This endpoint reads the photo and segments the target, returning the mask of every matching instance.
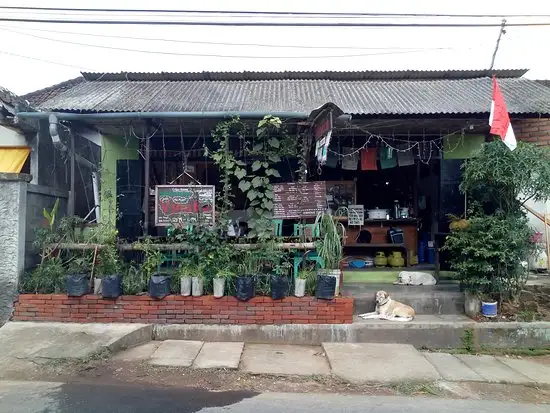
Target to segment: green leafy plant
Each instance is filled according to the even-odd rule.
[[[121,264],[118,251],[116,245],[111,243],[107,243],[109,244],[104,244],[97,254],[97,265],[95,275],[99,278],[106,275],[110,275],[119,274],[121,269]]]
[[[345,230],[342,224],[335,221],[333,217],[330,214],[324,213],[317,216],[316,223],[320,228],[320,238],[317,242],[317,251],[320,257],[323,259],[326,269],[335,270],[340,268],[340,263],[343,257],[343,245],[345,234]]]
[[[66,271],[60,258],[56,257],[52,257],[45,260],[31,272],[23,275],[20,285],[21,292],[48,294],[61,292],[65,290],[66,275]]]
[[[92,255],[88,252],[84,252],[79,256],[75,256],[70,259],[67,263],[67,270],[68,274],[88,274],[91,272],[92,262]]]
[[[143,293],[147,288],[147,279],[143,273],[140,270],[136,263],[132,262],[124,266],[122,270],[123,275],[122,279],[123,287],[124,294],[129,295],[137,295]]]
[[[202,269],[198,262],[198,256],[194,255],[190,255],[183,259],[177,269],[176,274],[178,278],[189,277],[200,277],[202,274]]]
[[[452,226],[451,233],[447,238],[443,249],[449,251],[451,267],[456,271],[462,286],[465,290],[485,297],[502,300],[513,299],[518,295],[527,279],[527,272],[521,264],[533,251],[534,246],[531,242],[532,231],[529,227],[525,212],[521,206],[530,199],[541,200],[550,197],[550,166],[548,149],[521,142],[515,151],[510,151],[500,140],[485,144],[475,156],[463,165],[463,176],[460,190],[468,194],[470,207],[467,222]]]
[[[250,230],[249,236],[265,240],[269,239],[273,234],[271,219],[273,214],[273,191],[271,179],[281,177],[280,172],[274,167],[286,156],[296,156],[297,152],[296,139],[290,139],[280,118],[267,115],[259,122],[255,133],[247,137],[245,125],[236,119],[219,123],[213,131],[214,142],[218,144],[217,150],[209,151],[211,157],[220,170],[221,180],[223,186],[221,203],[223,211],[228,211],[232,206],[230,199],[232,195],[231,181],[235,178],[238,182],[238,188],[245,196],[249,204],[248,213],[250,218],[248,224]],[[244,155],[244,159],[249,159],[253,162],[249,165],[242,159],[237,159],[231,150],[229,140],[231,132],[237,125],[241,126],[236,130]]]
[[[56,198],[55,202],[51,210],[49,211],[45,208],[43,208],[43,216],[46,220],[48,224],[50,231],[53,231],[55,223],[57,213],[59,205],[59,198]]]

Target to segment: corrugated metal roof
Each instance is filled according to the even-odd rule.
[[[490,77],[494,74],[500,78],[517,78],[524,75],[529,69],[505,69],[491,71],[484,69],[482,70],[412,70],[390,71],[294,71],[260,72],[251,71],[235,72],[138,72],[103,73],[82,72],[83,77],[90,82],[98,80],[105,81],[145,81],[149,80],[156,81],[166,80],[170,81],[203,80],[209,81],[222,80],[317,80],[325,79],[330,80],[426,80],[449,79],[466,79],[484,77]]]
[[[50,99],[80,83],[85,81],[83,77],[79,75],[79,77],[62,82],[21,96],[19,97],[24,101],[28,101],[31,106],[39,105],[49,99]]]
[[[247,111],[270,112],[281,111],[308,112],[328,102],[333,102],[346,113],[369,115],[392,115],[463,114],[485,113],[489,111],[491,98],[491,79],[487,77],[427,80],[336,80],[324,79],[217,80],[106,80],[111,74],[105,74],[100,80],[83,82],[46,101],[39,106],[41,110],[99,112],[188,112]],[[500,78],[499,83],[507,102],[509,112],[515,114],[539,113],[550,114],[550,89],[535,81],[522,78]],[[153,77],[160,74],[148,74]]]

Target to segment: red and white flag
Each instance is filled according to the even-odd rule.
[[[514,133],[510,120],[505,101],[495,77],[493,75],[493,90],[489,123],[491,127],[490,132],[491,134],[500,136],[500,137],[510,150],[514,150],[517,146],[517,142]]]

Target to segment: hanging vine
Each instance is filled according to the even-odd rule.
[[[244,124],[237,118],[219,123],[213,131],[214,141],[218,144],[218,148],[209,154],[220,170],[220,180],[222,184],[222,195],[221,204],[223,211],[228,211],[233,207],[231,185],[234,176],[238,181],[238,188],[246,197],[249,203],[248,213],[250,218],[248,224],[250,231],[250,236],[265,240],[272,236],[273,194],[272,179],[281,177],[280,171],[274,166],[282,161],[282,157],[297,156],[297,146],[296,139],[289,136],[280,118],[269,115],[263,118],[258,124],[255,133],[251,136],[246,136]],[[244,161],[236,158],[229,145],[231,132],[236,130],[245,158],[253,162],[249,165]]]

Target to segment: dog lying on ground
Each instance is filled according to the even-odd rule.
[[[415,310],[411,307],[397,301],[392,300],[387,292],[381,290],[376,293],[376,306],[374,312],[361,314],[358,316],[367,319],[381,319],[393,321],[410,321],[414,319],[415,315]]]
[[[419,272],[405,271],[401,271],[398,276],[398,280],[393,284],[398,285],[435,285],[437,282],[435,278],[431,274],[427,273]]]

